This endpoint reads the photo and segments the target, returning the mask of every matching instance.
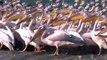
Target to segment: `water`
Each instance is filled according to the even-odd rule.
[[[70,54],[72,55],[61,54],[58,56],[51,56],[50,53],[46,53],[36,54],[33,52],[25,52],[21,53],[23,52],[11,51],[13,52],[5,51],[0,51],[0,60],[107,60],[107,54],[97,55],[90,54],[86,55],[74,55]]]
[[[107,50],[103,50],[101,55],[97,55],[98,51],[98,48],[95,46],[96,47],[92,46],[90,47],[77,47],[75,48],[71,47],[73,48],[69,47],[60,47],[60,55],[58,56],[53,56],[50,54],[54,53],[54,49],[55,51],[54,47],[48,47],[46,51],[47,52],[43,52],[36,54],[38,53],[36,53],[32,50],[33,51],[29,51],[28,48],[26,52],[13,51],[3,50],[4,49],[0,50],[0,60],[107,60],[107,51],[106,53]],[[69,51],[69,52],[67,55],[67,51]]]

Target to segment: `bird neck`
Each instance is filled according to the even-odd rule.
[[[92,31],[95,31],[98,23],[99,21],[98,22],[99,19],[99,18],[95,21],[94,26]]]
[[[44,40],[42,39],[46,38],[46,32],[45,30],[41,36],[41,40]]]
[[[79,33],[82,31],[85,24],[83,23],[81,23],[77,30],[78,34]]]

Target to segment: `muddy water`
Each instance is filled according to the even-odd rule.
[[[0,60],[107,60],[107,54],[103,54],[99,56],[100,55],[95,55],[91,54],[87,55],[71,55],[61,54],[58,56],[52,56],[48,53],[35,54],[32,52],[28,52],[20,53],[22,52],[17,52],[13,51],[15,52],[4,51],[0,51]]]
[[[86,47],[88,48],[84,47],[70,48],[70,49],[65,47],[61,47],[60,50],[60,55],[58,56],[53,56],[51,55],[54,51],[55,50],[54,47],[48,47],[48,50],[47,48],[46,52],[39,53],[37,54],[32,51],[21,52],[15,51],[1,50],[0,51],[0,60],[107,60],[107,51],[106,53],[107,50],[103,50],[103,51],[101,55],[97,55],[98,51],[98,48],[96,47]]]

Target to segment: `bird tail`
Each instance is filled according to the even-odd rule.
[[[103,48],[106,49],[107,49],[107,43],[105,39],[104,38],[104,43],[102,45]]]

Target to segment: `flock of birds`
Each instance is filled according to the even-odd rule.
[[[28,8],[25,3],[20,4],[19,1],[12,2],[8,2],[2,3],[4,4],[0,6],[0,20],[0,48],[4,47],[3,46],[3,45],[7,47],[11,51],[18,49],[20,47],[16,48],[17,44],[15,43],[21,43],[21,46],[19,46],[23,49],[22,52],[24,52],[25,51],[28,45],[30,45],[34,46],[35,50],[35,52],[42,52],[41,48],[46,45],[53,46],[57,47],[56,48],[54,55],[59,55],[59,47],[65,45],[69,45],[73,47],[83,46],[87,46],[85,47],[92,45],[92,46],[97,45],[99,48],[99,53],[98,53],[100,56],[102,48],[107,49],[107,29],[106,24],[107,26],[106,16],[100,13],[106,11],[106,8],[104,11],[104,9],[99,11],[99,10],[97,7],[98,3],[97,5],[93,5],[90,9],[89,7],[91,4],[95,4],[93,3],[89,4],[84,7],[83,4],[84,6],[84,0],[82,0],[83,2],[79,3],[81,4],[77,9],[76,5],[78,5],[78,1],[80,1],[81,0],[76,0],[75,4],[74,5],[70,5],[64,2],[62,2],[62,8],[58,8],[60,0],[56,0],[56,2],[55,3],[51,3],[51,5],[47,5],[45,8],[40,1],[40,0],[35,3],[39,5],[37,6],[32,8],[28,6]],[[106,7],[106,5],[102,6],[105,7]],[[82,8],[84,9],[80,9],[80,7]],[[95,0],[96,2],[98,1],[96,0]],[[105,0],[101,0],[103,1]],[[103,3],[105,3],[104,1]]]

